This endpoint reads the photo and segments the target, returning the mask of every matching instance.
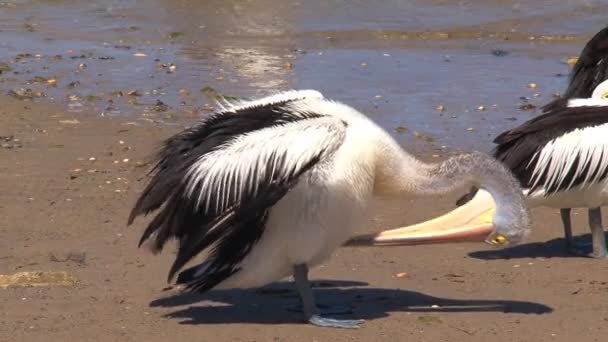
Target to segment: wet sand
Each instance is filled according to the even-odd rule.
[[[420,341],[593,341],[605,338],[608,304],[605,300],[608,289],[608,265],[605,261],[571,257],[562,253],[561,228],[557,212],[549,209],[534,210],[534,232],[527,244],[501,251],[476,243],[398,248],[341,248],[329,262],[312,272],[312,277],[319,281],[317,291],[320,301],[353,303],[354,312],[349,316],[368,320],[361,329],[354,331],[316,328],[300,323],[300,316],[283,309],[298,300],[289,283],[274,284],[265,290],[215,291],[203,296],[171,297],[172,292],[163,290],[173,251],[169,247],[158,257],[135,248],[145,223],[142,219],[129,229],[125,225],[128,212],[143,184],[146,167],[141,164],[162,139],[177,131],[181,127],[127,119],[101,117],[95,113],[68,114],[61,105],[41,104],[0,96],[0,133],[4,146],[0,150],[0,217],[0,271],[5,274],[26,271],[65,271],[77,278],[75,287],[0,288],[0,330],[5,341],[169,341],[374,341],[397,340]],[[453,207],[455,195],[439,198],[405,199],[400,203],[377,203],[381,213],[370,230],[414,223],[437,215]],[[584,212],[576,211],[575,232],[588,238]],[[420,149],[415,154],[432,161],[432,151]]]
[[[523,111],[522,105],[540,106],[564,89],[570,67],[563,61],[579,52],[586,40],[604,25],[607,5],[600,1],[489,1],[396,1],[377,4],[364,1],[204,1],[179,0],[121,1],[85,3],[73,0],[14,0],[0,3],[0,63],[7,63],[13,70],[0,74],[0,93],[23,88],[43,93],[40,101],[64,104],[69,112],[93,111],[104,115],[185,124],[208,109],[200,90],[209,86],[224,92],[242,96],[260,96],[280,89],[313,88],[365,111],[400,140],[416,144],[416,132],[433,138],[425,144],[441,150],[490,150],[489,140],[500,132],[537,114],[535,107]],[[534,89],[526,87],[531,81],[539,86]],[[49,79],[57,81],[52,86],[45,82]],[[435,110],[441,104],[444,111]]]

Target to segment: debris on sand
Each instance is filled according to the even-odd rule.
[[[6,149],[21,148],[22,146],[20,140],[15,138],[11,135],[12,136],[0,136],[0,147]]]
[[[519,109],[522,110],[531,110],[537,108],[535,105],[528,103],[524,104],[523,104],[519,106]]]
[[[439,323],[437,324],[443,323],[441,319],[439,317],[427,315],[428,316],[418,316],[417,320],[422,323],[427,324],[428,324]]]
[[[59,120],[59,123],[63,124],[67,124],[72,125],[79,124],[80,122],[79,120],[75,119],[68,119],[64,120]]]
[[[45,77],[40,76],[36,76],[28,82],[35,84],[44,83],[45,83],[49,80]]]
[[[86,253],[82,252],[69,252],[63,258],[59,258],[53,254],[49,255],[49,260],[53,262],[61,262],[59,263],[68,262],[73,262],[79,265],[85,265],[86,263]]]
[[[66,86],[70,89],[76,88],[76,87],[80,85],[80,82],[78,81],[74,81],[72,82],[71,82]]]
[[[565,63],[571,66],[573,66],[577,63],[578,59],[578,57],[576,56],[571,56],[567,58],[566,57]]]
[[[17,88],[9,91],[8,94],[13,97],[20,100],[30,100],[36,97],[42,97],[47,96],[42,92],[38,92],[40,91],[34,92],[32,89],[28,88]]]
[[[417,131],[414,131],[413,133],[415,138],[423,140],[428,142],[432,142],[436,140],[432,137],[428,135],[426,135]]]
[[[168,108],[170,107],[160,100],[157,100],[155,105],[151,109],[157,112],[164,112],[168,110]]]
[[[493,51],[492,49],[492,54],[495,56],[499,57],[506,56],[510,53],[509,52],[504,50],[498,49],[494,49]]]
[[[170,32],[168,35],[170,39],[174,39],[179,38],[185,35],[185,33],[184,32],[176,31],[174,32]]]
[[[0,74],[2,74],[4,72],[8,72],[12,70],[12,69],[9,64],[1,62],[0,63]]]
[[[20,272],[10,275],[4,275],[0,274],[0,288],[5,289],[12,287],[37,287],[60,286],[71,287],[75,285],[77,281],[75,277],[67,272],[62,271],[58,272],[52,271],[45,272],[35,271],[33,272]]]

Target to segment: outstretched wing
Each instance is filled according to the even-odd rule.
[[[280,120],[276,124],[235,136],[212,149],[202,154],[195,148],[181,158],[165,153],[159,164],[163,164],[163,174],[172,175],[171,186],[159,185],[164,191],[161,198],[152,198],[147,204],[135,208],[132,217],[158,205],[163,207],[149,225],[140,241],[153,240],[155,249],[159,251],[169,238],[177,238],[179,243],[178,253],[169,273],[169,279],[193,257],[207,248],[212,248],[204,270],[198,273],[189,286],[201,291],[211,288],[238,270],[237,266],[262,235],[270,208],[297,184],[300,176],[317,164],[326,160],[342,145],[346,132],[346,123],[336,118],[313,113],[290,112],[299,119],[290,121]],[[156,173],[148,187],[155,188],[154,182],[162,183],[167,182]],[[142,195],[141,202],[147,203],[146,197],[158,190],[153,190]],[[199,144],[203,145],[208,141],[204,138]],[[208,134],[210,139],[214,139],[214,134]]]
[[[547,194],[568,189],[574,186],[603,179],[606,175],[606,157],[608,157],[608,137],[604,134],[608,120],[608,106],[579,106],[577,107],[563,107],[539,116],[514,129],[502,133],[494,140],[498,145],[494,152],[494,156],[512,170],[524,187],[528,188],[532,191],[542,187]]]

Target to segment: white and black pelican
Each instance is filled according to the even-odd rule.
[[[204,262],[180,272],[176,283],[191,291],[204,291],[214,288],[246,288],[262,286],[290,275],[294,276],[306,320],[314,325],[349,328],[357,327],[361,321],[323,318],[314,300],[308,279],[308,269],[326,260],[332,252],[368,224],[371,213],[368,204],[374,195],[397,196],[402,194],[437,195],[473,185],[488,190],[498,203],[491,231],[474,225],[460,231],[456,239],[475,238],[499,245],[521,241],[529,231],[529,216],[518,182],[506,168],[489,156],[481,153],[463,154],[436,164],[426,164],[404,151],[391,136],[363,114],[345,104],[325,99],[318,91],[304,90],[285,92],[261,99],[230,105],[204,119],[194,126],[166,140],[158,155],[152,178],[136,203],[128,220],[129,224],[139,215],[159,210],[141,237],[140,244],[145,243],[155,252],[159,252],[168,240],[175,238],[178,243],[178,251],[168,276],[169,282],[184,265],[200,253],[207,252]],[[394,234],[384,242],[399,243],[399,234]]]
[[[564,95],[543,107],[543,114],[513,129],[503,132],[494,141],[497,145],[493,153],[494,157],[505,164],[516,176],[525,189],[528,206],[546,206],[560,208],[567,249],[577,254],[601,258],[608,257],[601,220],[601,208],[608,200],[608,183],[605,179],[608,160],[608,85],[605,81],[608,77],[608,28],[604,28],[592,37],[582,51],[569,77],[569,84]],[[589,222],[592,233],[593,251],[588,253],[574,244],[572,237],[570,212],[572,207],[589,207]],[[474,201],[435,222],[480,221],[474,214],[479,213],[491,213],[493,205],[489,196],[480,192]],[[402,235],[402,241],[410,240],[425,243],[436,238],[437,226],[428,222],[421,225],[431,233],[418,237]],[[477,190],[473,190],[462,198],[456,204],[461,205],[474,196]]]

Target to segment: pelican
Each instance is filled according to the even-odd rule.
[[[370,221],[370,200],[377,195],[397,197],[404,194],[439,195],[468,186],[476,186],[487,190],[497,203],[491,226],[470,225],[469,229],[463,228],[452,239],[480,240],[500,247],[521,241],[529,233],[529,214],[518,182],[506,168],[489,156],[478,152],[456,156],[436,164],[423,163],[403,150],[390,135],[362,113],[344,104],[324,98],[322,94],[313,90],[282,92],[265,98],[228,104],[192,127],[168,138],[160,149],[148,183],[133,208],[128,221],[130,226],[137,216],[157,212],[141,236],[140,242],[157,254],[170,239],[177,239],[178,251],[167,276],[170,283],[178,271],[176,284],[184,290],[202,292],[212,289],[259,287],[293,274],[305,320],[318,327],[357,328],[362,320],[341,320],[322,317],[328,313],[339,313],[339,309],[323,311],[315,302],[308,278],[309,269],[328,259],[330,255]],[[181,269],[199,254],[206,255],[203,261],[184,270]],[[399,234],[394,234],[383,241],[399,243]]]
[[[604,189],[607,185],[605,169],[608,155],[608,150],[603,151],[608,141],[602,136],[608,134],[608,110],[606,99],[608,95],[608,27],[595,34],[585,46],[570,75],[569,84],[564,96],[544,106],[542,114],[518,127],[500,134],[494,141],[497,145],[493,153],[494,157],[505,164],[515,175],[525,189],[526,199],[529,206],[546,206],[560,208],[567,250],[575,254],[599,258],[604,258],[608,256],[601,219],[601,208],[605,203],[608,195]],[[482,220],[481,216],[476,217],[476,213],[487,215],[493,211],[493,199],[482,191],[476,194],[475,187],[471,192],[458,200],[456,205],[462,205],[476,195],[475,201],[437,220],[420,224],[425,229],[415,236],[411,230],[403,229],[409,236],[401,234],[401,243],[410,242],[427,243],[437,238],[439,227],[434,223],[446,221],[465,223]],[[587,254],[584,247],[576,245],[572,238],[571,207],[587,207],[592,237],[593,251]],[[379,239],[368,239],[374,244],[381,244]]]
[[[493,155],[512,170],[524,188],[527,202],[530,207],[543,206],[560,208],[567,248],[575,253],[597,258],[607,258],[608,254],[601,218],[601,206],[608,204],[608,81],[604,81],[594,91],[590,99],[570,99],[565,107],[558,107],[535,118],[514,129],[502,133],[494,140],[498,144]],[[593,251],[589,254],[573,243],[571,227],[570,210],[574,207],[588,207],[588,218],[592,236]]]

